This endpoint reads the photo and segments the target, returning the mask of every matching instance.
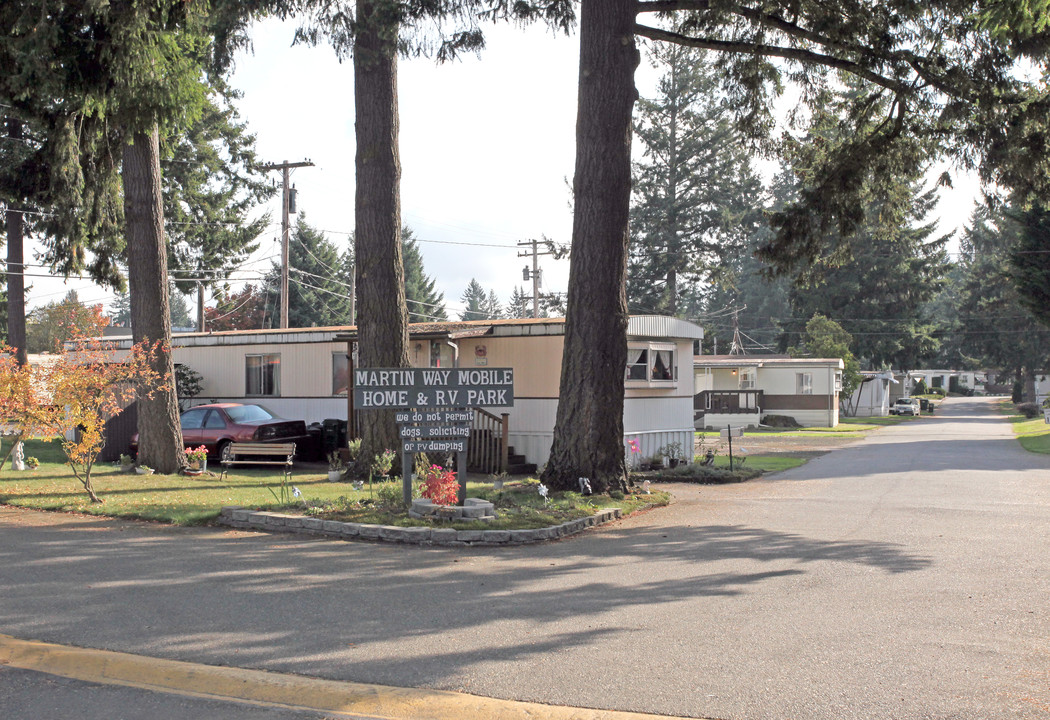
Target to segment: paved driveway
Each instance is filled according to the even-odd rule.
[[[938,416],[892,427],[777,477],[730,487],[674,486],[681,502],[559,543],[523,548],[454,550],[358,544],[205,529],[188,530],[0,510],[0,632],[21,637],[189,660],[406,686],[443,688],[514,699],[717,718],[1042,718],[1050,716],[1050,457],[1024,454],[987,401],[947,401]]]

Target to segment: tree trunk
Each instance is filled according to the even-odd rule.
[[[580,24],[580,75],[576,134],[577,150],[574,183],[575,206],[564,352],[560,382],[560,394],[552,453],[542,479],[554,489],[578,489],[577,477],[588,477],[595,492],[626,488],[625,451],[623,441],[624,380],[627,355],[626,339],[627,313],[625,290],[631,174],[630,152],[632,111],[637,95],[632,77],[640,59],[632,36],[636,4],[631,0],[582,0]]]
[[[15,358],[20,365],[26,365],[27,359],[25,309],[24,262],[24,217],[22,212],[9,209],[5,215],[7,235],[7,316],[8,334],[7,343],[14,350]],[[17,140],[23,137],[22,126],[18,119],[8,118],[8,137]]]
[[[155,126],[150,134],[136,133],[124,149],[122,177],[126,223],[125,237],[128,267],[130,312],[133,342],[163,343],[153,362],[153,370],[163,378],[163,388],[146,397],[144,392],[138,399],[139,462],[152,467],[160,474],[175,473],[185,466],[185,460],[171,353],[171,325],[169,309],[169,290],[162,204],[158,133]]]
[[[397,96],[397,47],[398,23],[395,4],[385,0],[360,0],[357,5],[358,26],[354,55],[356,130],[355,252],[357,273],[358,367],[408,367],[407,316],[401,241],[399,131]],[[362,442],[356,474],[365,474],[373,457],[389,447],[400,457],[400,445],[393,413],[388,410],[361,413],[360,433]]]

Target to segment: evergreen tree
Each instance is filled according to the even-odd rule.
[[[1011,273],[1020,301],[1043,325],[1050,326],[1050,212],[1041,207],[1035,207],[1023,213],[1020,237],[1010,256]]]
[[[746,237],[742,250],[738,253],[724,256],[715,275],[715,282],[705,299],[705,306],[700,318],[705,329],[704,352],[713,352],[717,341],[719,352],[727,352],[735,332],[739,329],[744,353],[769,353],[775,351],[782,334],[781,322],[789,305],[791,279],[783,274],[773,274],[772,267],[758,256],[758,250],[770,240],[771,230],[767,222],[762,222],[757,231]],[[769,190],[771,200],[770,211],[778,211],[794,200],[797,188],[790,171],[782,167],[773,180]]]
[[[936,326],[926,321],[925,308],[941,288],[948,267],[945,251],[947,236],[931,239],[936,224],[930,222],[923,224],[936,203],[934,192],[915,194],[911,226],[879,222],[877,209],[870,207],[863,224],[849,240],[831,239],[835,246],[848,248],[849,255],[843,259],[830,254],[817,260],[813,267],[797,280],[790,293],[792,316],[784,325],[789,340],[800,332],[805,319],[821,312],[840,323],[853,335],[853,353],[871,367],[894,367],[906,370],[915,368],[937,350]]]
[[[476,279],[472,278],[460,300],[465,307],[460,313],[459,319],[465,321],[488,319],[488,296],[481,285]]]
[[[163,176],[165,230],[169,246],[168,263],[178,293],[189,294],[201,285],[210,286],[225,278],[258,248],[257,238],[271,221],[268,214],[251,221],[247,215],[258,205],[277,192],[259,167],[254,148],[254,135],[250,134],[231,102],[240,95],[220,78],[213,78],[200,118],[183,131],[165,138],[161,165]]]
[[[934,335],[939,345],[927,362],[933,367],[967,370],[980,370],[980,363],[977,359],[967,355],[963,349],[965,323],[961,317],[960,307],[963,301],[963,289],[966,281],[967,273],[965,264],[961,262],[950,262],[944,277],[945,281],[940,290],[923,309],[922,321],[936,328]]]
[[[527,294],[520,286],[515,286],[508,304],[507,311],[507,316],[511,318],[527,318],[532,317],[532,303],[531,296]]]
[[[436,281],[425,273],[421,252],[412,230],[405,226],[402,230],[403,257],[405,276],[405,293],[410,322],[427,322],[447,320],[443,294],[435,289]]]
[[[487,319],[498,319],[504,317],[502,305],[494,290],[490,290],[485,302],[485,311],[487,315]]]
[[[196,329],[194,320],[190,315],[188,302],[182,294],[176,292],[172,289],[170,293],[169,314],[172,327],[181,329],[192,328]]]
[[[761,186],[739,132],[734,130],[707,53],[675,45],[656,45],[649,54],[654,65],[663,69],[656,99],[639,101],[635,128],[643,158],[634,165],[633,200],[631,212],[632,239],[627,280],[628,305],[632,312],[696,316],[702,308],[704,292],[714,273],[729,258],[739,256],[746,240],[758,230]]]
[[[325,327],[351,324],[349,288],[341,278],[345,261],[331,241],[321,232],[311,226],[300,216],[291,235],[289,246],[289,295],[288,310],[290,327]],[[269,300],[279,306],[280,267],[275,264],[265,280]]]
[[[130,306],[130,299],[127,293],[122,291],[117,291],[114,296],[112,310],[109,314],[110,326],[115,327],[127,328],[130,332],[131,319]]]
[[[1017,244],[1021,228],[1018,222],[998,207],[980,206],[974,213],[961,241],[961,265],[964,275],[959,306],[962,351],[975,358],[984,366],[997,368],[1023,384],[1025,399],[1035,401],[1035,373],[1045,370],[1046,360],[1050,353],[1050,330],[1038,323],[1025,308],[1016,287],[1010,280],[1010,252]]]

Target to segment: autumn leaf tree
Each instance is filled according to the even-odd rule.
[[[47,391],[49,426],[52,433],[63,436],[62,446],[73,473],[93,503],[103,503],[93,489],[92,472],[98,457],[106,442],[105,424],[135,400],[141,401],[172,384],[170,376],[160,376],[154,371],[160,343],[137,342],[122,359],[100,338],[106,322],[99,306],[96,310],[96,324],[92,332],[75,331],[59,361],[41,368],[41,383]]]

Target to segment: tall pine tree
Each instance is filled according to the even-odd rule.
[[[410,228],[404,227],[402,231],[403,256],[405,276],[405,293],[410,322],[430,322],[447,320],[443,293],[436,290],[436,280],[426,275],[421,252],[414,234]]]
[[[351,301],[347,284],[342,280],[344,262],[337,248],[322,232],[311,227],[301,215],[297,221],[289,243],[289,327],[325,327],[351,324]],[[278,305],[280,282],[280,268],[275,265],[265,280],[269,302]]]
[[[639,100],[635,130],[642,155],[634,167],[631,225],[632,239],[626,287],[630,311],[692,317],[699,315],[712,276],[728,257],[739,256],[748,238],[756,232],[760,218],[761,187],[740,133],[734,129],[706,52],[674,45],[656,45],[649,53],[653,65],[663,70],[656,98]]]

